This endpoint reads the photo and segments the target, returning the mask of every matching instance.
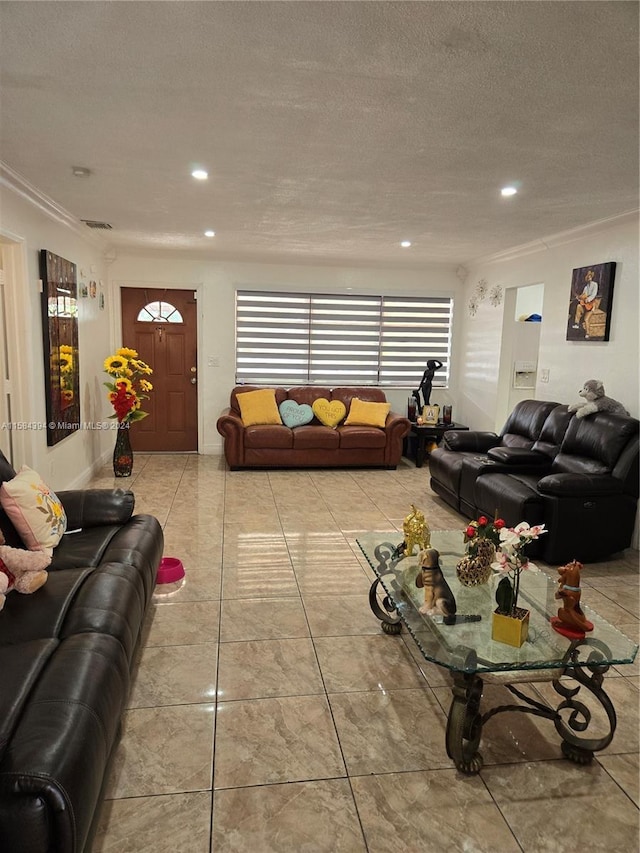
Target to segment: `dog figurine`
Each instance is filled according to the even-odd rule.
[[[576,413],[576,417],[580,419],[590,414],[600,411],[629,415],[629,413],[620,402],[606,396],[603,383],[599,380],[592,379],[585,382],[583,387],[579,392],[579,396],[583,397],[587,402],[583,404],[576,404],[569,406],[568,411]]]
[[[457,607],[454,595],[443,575],[439,560],[439,552],[435,549],[429,548],[420,552],[419,557],[421,567],[415,582],[418,588],[424,588],[424,603],[420,608],[420,613],[431,616],[440,615],[447,617],[455,616]]]
[[[569,637],[576,633],[580,635],[593,630],[593,623],[587,620],[580,606],[581,592],[580,578],[583,565],[575,560],[557,569],[560,576],[558,580],[559,588],[554,597],[563,603],[558,612],[558,617],[551,620],[553,627],[561,633],[569,632]]]

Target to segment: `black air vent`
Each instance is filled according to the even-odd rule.
[[[112,229],[112,225],[108,223],[104,222],[89,220],[84,220],[80,220],[85,223],[89,228],[95,229],[110,230]]]

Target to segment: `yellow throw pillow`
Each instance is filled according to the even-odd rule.
[[[282,424],[275,397],[275,389],[261,389],[236,394],[244,427],[253,425]]]
[[[312,410],[315,416],[322,424],[336,430],[337,425],[342,421],[346,414],[346,406],[339,400],[330,401],[325,398],[319,398],[312,403]]]
[[[345,422],[345,426],[349,425],[370,426],[384,428],[387,416],[390,410],[390,403],[374,402],[365,402],[354,396],[351,402],[349,414]]]
[[[66,529],[67,519],[61,503],[53,491],[46,486],[37,472],[23,465],[13,480],[5,481],[0,489],[0,503],[16,529],[26,547],[32,551],[41,550],[51,554],[53,549],[59,542]]]

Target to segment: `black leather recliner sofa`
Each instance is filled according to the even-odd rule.
[[[118,489],[57,492],[68,518],[68,531],[55,549],[46,584],[30,596],[10,591],[0,617],[0,850],[9,853],[78,853],[90,850],[97,810],[110,759],[117,744],[121,716],[126,706],[134,660],[163,548],[163,531],[154,516],[133,514],[134,493]],[[20,540],[6,515],[0,509],[0,526],[9,544],[16,545]],[[0,483],[13,478],[15,472],[0,452]]]
[[[529,556],[540,556],[545,562],[560,564],[575,558],[583,562],[591,562],[605,558],[630,546],[638,504],[639,422],[634,418],[602,412],[578,419],[564,405],[530,400],[519,403],[509,417],[500,435],[486,432],[447,432],[442,446],[430,455],[431,488],[445,501],[469,519],[483,514],[493,518],[497,512],[511,526],[523,521],[533,524],[544,523],[549,532],[529,547]]]

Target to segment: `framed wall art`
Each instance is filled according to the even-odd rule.
[[[40,250],[40,273],[43,285],[42,306],[47,432],[47,444],[51,447],[80,428],[78,340],[78,311],[76,265],[47,250]]]
[[[573,269],[568,314],[566,339],[570,341],[609,341],[614,281],[616,262],[607,262],[586,267]]]

